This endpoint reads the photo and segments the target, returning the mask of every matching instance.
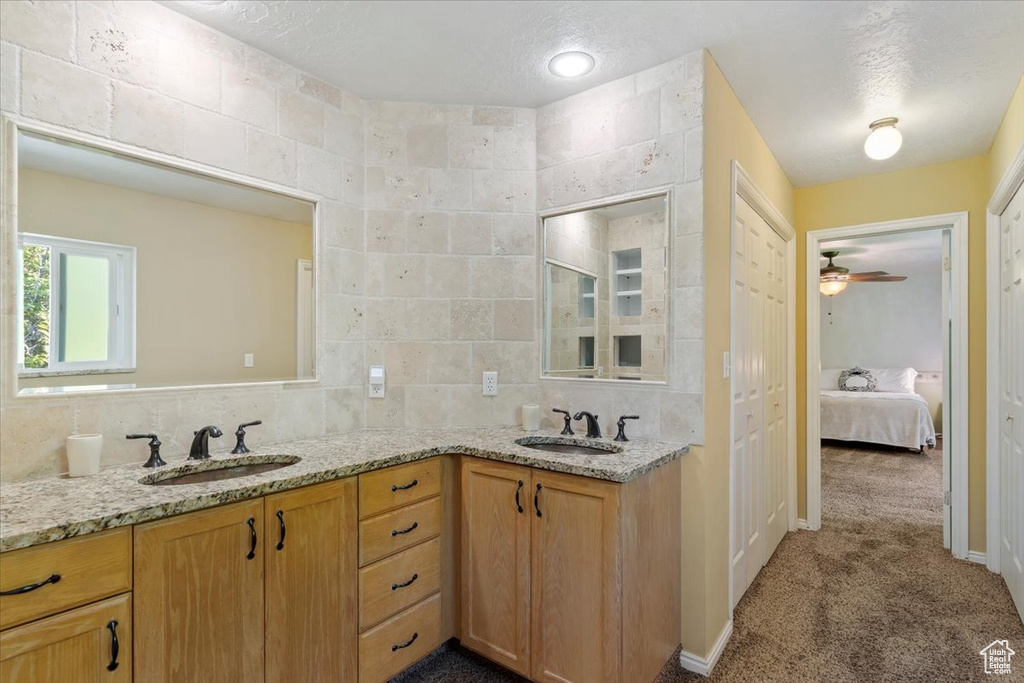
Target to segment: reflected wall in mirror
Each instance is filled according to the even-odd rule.
[[[668,297],[667,266],[668,260],[667,195],[661,195],[545,218],[544,223],[544,279],[543,376],[556,378],[601,379],[666,382],[667,356],[666,348]]]
[[[18,135],[17,219],[18,393],[184,386],[314,378],[315,351],[313,310],[314,206],[312,202],[21,130]]]

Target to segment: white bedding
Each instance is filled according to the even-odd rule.
[[[824,389],[821,393],[821,438],[882,444],[916,449],[935,445],[935,430],[926,399],[915,393],[855,392]]]

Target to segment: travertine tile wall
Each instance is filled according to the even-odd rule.
[[[387,398],[366,400],[367,427],[437,427],[519,423],[521,404],[537,400],[538,349],[534,323],[536,291],[535,115],[530,109],[368,102],[366,108],[366,248],[367,364],[383,363],[387,370]],[[482,398],[481,382],[483,370],[499,371],[499,396]]]
[[[520,403],[541,399],[545,408],[560,404],[599,411],[607,429],[617,412],[641,412],[636,434],[701,442],[701,143],[702,71],[699,53],[537,110],[367,102],[153,2],[88,2],[3,0],[0,4],[0,110],[301,189],[325,197],[318,269],[321,386],[221,389],[46,399],[0,403],[0,480],[56,473],[65,469],[63,442],[68,433],[98,431],[106,436],[105,462],[143,461],[145,447],[123,440],[124,433],[146,429],[159,431],[167,456],[182,457],[196,428],[208,422],[230,427],[243,419],[265,418],[251,438],[265,443],[363,427],[516,424]],[[675,188],[673,307],[675,312],[673,373],[669,388],[583,387],[538,382],[536,211],[668,183]],[[366,366],[382,360],[388,368],[388,396],[384,401],[364,398]],[[499,397],[483,399],[479,382],[484,369],[499,371]],[[4,302],[5,323],[13,324],[13,302]],[[4,221],[13,216],[7,196],[2,198]],[[3,276],[10,277],[11,257],[4,254]],[[225,436],[215,450],[232,447]]]
[[[655,187],[672,187],[674,195],[670,233],[670,265],[672,320],[668,386],[638,386],[626,384],[581,384],[568,381],[542,381],[540,404],[598,413],[604,430],[612,433],[618,414],[638,412],[642,419],[629,429],[638,436],[686,441],[697,444],[703,443],[703,281],[702,262],[703,52],[697,52],[540,108],[537,112],[537,210],[547,211]],[[546,416],[548,427],[558,422]]]
[[[263,418],[265,424],[252,430],[250,439],[263,443],[361,427],[364,423],[363,378],[363,281],[364,182],[364,101],[152,2],[27,2],[3,0],[0,4],[0,53],[2,68],[0,110],[320,194],[325,200],[318,281],[324,295],[319,311],[323,343],[322,385],[314,388],[216,389],[21,401],[0,406],[0,478],[8,480],[58,472],[65,468],[63,442],[68,433],[97,431],[105,435],[105,462],[144,460],[145,444],[125,441],[124,433],[153,430],[160,434],[165,453],[173,459],[186,452],[194,429],[210,423],[229,428],[215,448],[230,450],[234,425],[246,419]],[[13,316],[12,303],[5,302],[3,315]],[[10,273],[10,259],[4,258],[5,276]]]

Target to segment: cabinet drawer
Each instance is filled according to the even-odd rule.
[[[440,461],[437,457],[359,475],[359,518],[363,519],[389,510],[437,495],[440,489]]]
[[[411,548],[360,570],[359,586],[360,602],[360,631],[375,625],[439,590],[440,586],[440,539],[435,539]]]
[[[364,566],[428,539],[439,535],[441,526],[441,504],[439,496],[427,500],[397,509],[360,522],[359,548],[360,566]]]
[[[72,608],[132,589],[132,542],[131,529],[126,527],[0,554],[0,593],[26,588],[26,592],[0,596],[0,630]]]
[[[359,641],[359,651],[360,683],[381,683],[391,678],[440,646],[440,626],[441,612],[440,595],[435,595],[361,635]]]
[[[6,683],[39,683],[43,681],[102,681],[106,683],[129,683],[132,679],[132,624],[131,595],[125,594],[0,633],[0,679]]]

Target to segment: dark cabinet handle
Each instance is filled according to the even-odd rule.
[[[409,647],[418,637],[418,632],[415,632],[411,638],[407,641],[405,643],[393,645],[392,648],[392,652]]]
[[[392,492],[396,492],[400,490],[407,490],[412,488],[419,484],[418,480],[414,479],[411,483],[402,486],[394,485],[391,488]]]
[[[23,594],[31,592],[49,584],[57,584],[61,579],[61,574],[54,574],[43,581],[6,591],[0,592],[0,596],[10,596]]]
[[[518,480],[517,488],[515,494],[515,501],[517,509],[520,514],[524,512],[524,509],[520,501],[520,493],[524,485],[523,480]]]
[[[250,560],[254,559],[257,546],[257,534],[255,526],[255,519],[251,517],[246,521],[250,529],[251,543],[250,551],[245,557]]]
[[[106,667],[108,671],[113,671],[117,669],[119,665],[118,659],[119,655],[119,642],[116,630],[118,623],[116,620],[112,620],[107,624],[107,628],[111,631],[111,661]]]
[[[535,496],[534,497],[534,504],[536,512],[537,517],[542,517],[542,513],[539,507],[539,495],[542,489],[542,486],[539,482],[536,486]]]
[[[412,577],[408,581],[401,583],[393,583],[391,587],[392,591],[409,586],[418,579],[418,573],[414,573]]]
[[[405,534],[409,533],[418,528],[418,522],[414,522],[412,525],[405,529],[397,530],[392,530],[391,534],[393,538],[398,535]]]
[[[277,510],[276,515],[279,522],[279,530],[280,532],[279,541],[275,548],[279,551],[283,549],[286,532],[286,526],[284,520],[284,515],[283,510]]]

